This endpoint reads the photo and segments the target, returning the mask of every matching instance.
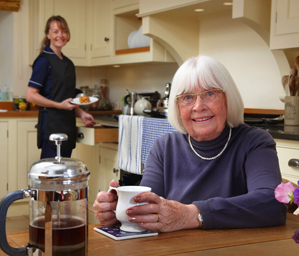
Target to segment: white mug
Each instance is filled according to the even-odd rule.
[[[119,187],[109,187],[108,193],[112,191],[110,190],[114,190],[117,192],[118,198],[118,202],[117,204],[115,214],[116,212],[116,217],[121,223],[122,224],[120,228],[121,230],[129,232],[141,232],[146,230],[145,228],[139,227],[137,223],[133,223],[129,222],[127,213],[126,212],[127,209],[133,206],[147,204],[146,202],[144,203],[137,203],[134,201],[134,197],[139,194],[143,192],[150,192],[151,188],[150,187],[142,186],[123,186]]]

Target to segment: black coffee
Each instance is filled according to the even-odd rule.
[[[74,256],[84,256],[86,247],[85,237],[86,231],[86,226],[81,219],[72,217],[70,218],[61,218],[59,222],[56,220],[52,220],[52,256],[67,256],[69,255]],[[33,221],[32,225],[29,225],[30,243],[31,245],[44,251],[45,249],[45,224],[44,217],[37,219]]]

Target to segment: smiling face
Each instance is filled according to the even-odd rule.
[[[49,32],[48,32],[47,36],[50,41],[50,47],[54,52],[61,51],[61,48],[67,44],[69,36],[67,30],[62,28],[61,24],[59,22],[55,21],[53,21],[50,26]]]
[[[222,93],[221,97],[215,101],[209,102],[205,102],[198,96],[194,104],[190,106],[186,106],[178,104],[181,119],[184,126],[188,134],[198,141],[212,140],[216,138],[220,135],[224,128],[226,124],[227,116],[227,107],[225,93]],[[191,92],[195,94],[205,91],[200,85],[198,90]]]

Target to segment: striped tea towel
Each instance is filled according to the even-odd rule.
[[[168,119],[150,118],[145,117],[143,121],[143,125],[142,146],[142,164],[146,164],[149,152],[157,138],[166,133],[173,133],[171,132],[176,131],[167,120]]]
[[[141,163],[141,157],[142,135],[142,125],[144,117],[140,116],[119,115],[119,134],[118,157],[118,167],[122,169],[131,173],[138,174],[142,174]]]

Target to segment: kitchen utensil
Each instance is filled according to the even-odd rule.
[[[134,106],[134,113],[138,115],[144,115],[144,110],[151,110],[152,107],[150,102],[143,97],[137,101]]]
[[[285,117],[284,121],[285,125],[299,125],[299,97],[295,96],[286,96],[285,99],[285,108],[284,117]]]
[[[160,111],[167,112],[168,105],[169,101],[169,97],[171,86],[170,82],[169,84],[168,82],[166,85],[165,93],[165,97],[161,99],[157,102],[157,108],[160,109],[162,110]],[[163,110],[164,108],[164,111]]]
[[[52,134],[49,139],[57,144],[57,156],[54,158],[43,159],[32,164],[28,173],[29,181],[28,189],[15,191],[10,193],[3,198],[0,204],[0,246],[3,251],[9,255],[23,256],[28,255],[32,256],[37,255],[42,256],[51,255],[55,256],[62,255],[66,256],[71,255],[87,255],[87,250],[88,200],[88,181],[90,173],[86,165],[82,162],[78,160],[70,158],[62,158],[60,152],[60,147],[63,141],[67,140],[67,134]],[[26,247],[20,248],[14,248],[9,245],[6,237],[5,228],[6,215],[9,205],[15,201],[24,198],[29,198],[29,243]]]
[[[96,97],[89,97],[90,101],[91,102],[85,103],[80,103],[80,102],[79,98],[75,98],[71,101],[69,102],[72,104],[80,105],[81,106],[85,106],[90,105],[98,101],[99,99]]]
[[[163,118],[167,117],[168,110],[169,98],[170,91],[171,87],[171,84],[167,82],[165,92],[165,97],[162,98],[158,100],[156,108],[155,108],[151,111],[149,111],[145,110],[144,113],[149,114],[153,117],[159,117]]]
[[[144,110],[143,112],[146,114],[150,115],[151,117],[158,118],[166,118],[168,113],[169,112],[161,112],[156,108],[155,108],[151,110]]]
[[[262,118],[263,121],[268,124],[276,124],[281,121],[284,120],[284,115],[280,115],[280,116],[273,118]]]
[[[134,107],[137,97],[137,93],[135,92],[129,92],[128,90],[129,94],[124,97],[124,102],[129,105],[128,114],[129,115],[134,115]]]
[[[138,30],[131,32],[128,38],[128,47],[131,48],[145,47],[150,45],[150,39],[149,37],[142,34],[142,26],[140,26],[139,30]]]
[[[288,89],[289,90],[288,82],[289,84],[289,77],[288,75],[284,75],[281,80],[282,86],[283,84],[283,89],[285,93],[285,96],[290,96],[289,93]]]

